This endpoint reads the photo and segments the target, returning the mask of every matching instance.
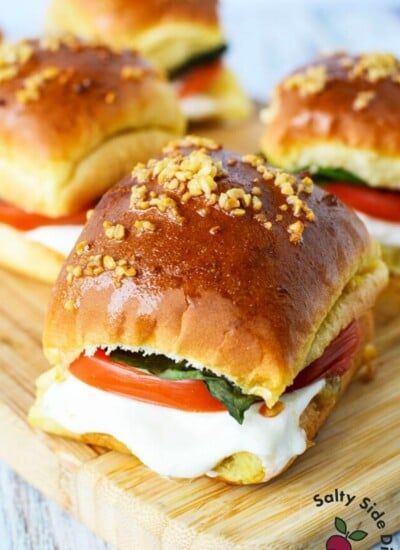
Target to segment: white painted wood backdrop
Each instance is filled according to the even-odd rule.
[[[289,70],[320,52],[345,48],[355,52],[366,50],[390,50],[400,55],[400,2],[385,0],[222,0],[222,12],[225,28],[230,41],[229,62],[239,75],[249,93],[255,98],[262,100],[268,96],[273,84]],[[0,550],[106,550],[107,546],[55,505],[49,502],[0,462]],[[0,0],[0,29],[13,38],[39,33],[47,0]],[[400,550],[400,535],[392,548]]]

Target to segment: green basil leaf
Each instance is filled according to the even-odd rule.
[[[206,382],[208,389],[213,396],[224,404],[228,410],[230,414],[239,424],[243,423],[245,413],[248,408],[257,401],[259,401],[259,397],[243,394],[238,387],[234,386],[227,380],[219,377],[220,378],[207,379]]]
[[[193,368],[185,361],[177,362],[162,355],[151,355],[145,356],[140,353],[136,353],[119,350],[115,350],[110,355],[114,361],[145,370],[162,379],[175,380],[200,380],[205,382],[210,393],[217,399],[225,405],[231,416],[241,424],[243,423],[245,411],[255,402],[260,401],[259,397],[243,394],[241,389],[226,379],[215,374],[207,370],[201,371]]]
[[[214,48],[205,52],[195,55],[178,67],[174,68],[169,71],[169,78],[172,79],[177,78],[186,72],[196,67],[208,64],[218,59],[226,52],[227,48],[227,44],[222,44]]]
[[[354,184],[359,185],[365,185],[364,181],[352,173],[343,169],[339,168],[327,167],[319,167],[315,170],[311,170],[312,174],[318,181],[320,183],[335,181],[340,181]]]

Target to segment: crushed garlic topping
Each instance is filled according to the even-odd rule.
[[[286,79],[283,84],[284,88],[288,90],[298,90],[301,96],[305,96],[321,92],[325,87],[328,80],[328,74],[326,66],[323,63],[318,65],[314,65],[307,68],[303,71],[296,73]]]
[[[149,232],[154,232],[156,228],[155,224],[147,220],[137,220],[134,222],[134,226],[140,233]]]
[[[350,77],[354,78],[359,77],[365,77],[369,82],[373,83],[385,78],[395,77],[399,74],[400,64],[398,59],[393,55],[389,53],[382,53],[378,52],[376,53],[369,53],[360,56],[353,67],[350,73]]]
[[[116,100],[116,93],[114,92],[107,92],[104,98],[105,103],[109,105],[114,104]]]
[[[15,44],[5,43],[1,44],[0,49],[0,67],[5,67],[13,65],[23,65],[33,56],[34,48],[26,41],[21,41]]]
[[[125,227],[121,224],[112,224],[112,223],[108,221],[104,221],[103,224],[104,231],[107,238],[111,240],[123,240],[125,236]]]
[[[144,77],[145,73],[145,72],[144,68],[140,67],[132,66],[124,66],[121,70],[121,78],[124,80],[129,80],[136,81],[140,80]]]
[[[290,235],[290,242],[296,243],[300,241],[302,237],[302,235],[304,231],[304,223],[299,220],[288,226],[288,231]]]
[[[25,104],[39,99],[41,91],[45,84],[50,81],[55,79],[59,75],[60,71],[57,67],[46,67],[28,77],[24,80],[22,89],[17,90],[16,95],[17,99],[21,104]]]
[[[200,216],[206,216],[210,207],[215,207],[232,216],[240,218],[249,214],[268,230],[272,228],[272,220],[268,220],[263,210],[262,191],[260,183],[278,188],[282,196],[282,204],[278,206],[281,211],[298,218],[299,224],[294,220],[289,229],[291,243],[300,242],[305,220],[312,223],[315,219],[315,215],[304,199],[303,194],[310,195],[313,190],[313,181],[308,175],[300,179],[291,174],[269,167],[262,156],[246,155],[240,158],[227,158],[225,169],[220,160],[211,153],[221,147],[210,140],[190,136],[163,149],[166,156],[160,159],[151,159],[145,164],[139,163],[132,172],[132,176],[137,182],[131,187],[130,210],[146,210],[154,206],[179,223],[183,222],[179,206],[199,197],[205,199],[205,205],[195,210]],[[253,178],[251,183],[258,183],[249,190],[236,186],[227,187],[227,182],[221,180],[227,175],[228,167],[237,165],[240,161],[253,167],[260,174],[260,178]],[[145,221],[136,221],[134,227],[140,230],[149,230]],[[150,191],[147,184],[151,182],[162,187],[165,191]],[[275,222],[283,222],[284,216],[279,213],[275,217]],[[195,149],[187,152],[181,150],[186,147]],[[173,196],[166,193],[171,192]]]
[[[10,66],[6,67],[0,67],[0,82],[2,82],[13,79],[18,73],[18,68],[15,66]]]
[[[123,279],[129,277],[135,277],[137,274],[137,270],[128,259],[116,259],[110,255],[104,255],[100,254],[83,257],[84,252],[88,251],[87,241],[81,241],[76,247],[83,251],[80,254],[76,248],[77,254],[80,258],[80,264],[67,264],[66,271],[66,279],[68,286],[72,285],[76,279],[83,277],[95,277],[100,275],[105,272],[110,272],[115,285],[119,287]],[[65,305],[68,303],[75,303],[71,300],[67,300],[64,306],[67,309],[74,309],[75,305],[69,308]]]
[[[81,255],[89,250],[89,244],[87,240],[81,240],[83,241],[79,241],[75,247],[75,250],[78,256],[82,256]]]
[[[183,138],[179,140],[173,141],[163,148],[163,153],[166,154],[172,153],[182,148],[189,147],[193,147],[204,148],[210,150],[217,150],[221,149],[221,145],[220,145],[213,140],[208,138],[201,137],[193,135],[188,135]]]
[[[376,94],[374,91],[363,91],[358,93],[353,103],[353,110],[358,111],[365,109],[370,103],[374,98]]]

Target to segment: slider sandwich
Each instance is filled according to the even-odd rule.
[[[279,474],[305,451],[361,364],[364,347],[372,335],[371,307],[387,279],[387,269],[361,221],[335,197],[314,186],[310,177],[297,177],[271,168],[253,154],[242,157],[225,150],[211,140],[189,137],[165,147],[163,157],[140,165],[101,199],[61,272],[53,293],[44,332],[44,351],[53,368],[39,378],[37,398],[29,417],[31,424],[49,432],[135,454],[145,465],[162,475],[185,478],[207,475],[240,484],[264,482]]]
[[[193,120],[213,119],[234,120],[246,117],[250,111],[250,104],[232,72],[224,64],[222,58],[227,46],[218,16],[218,0],[108,0],[53,0],[48,13],[47,30],[52,35],[71,33],[93,42],[104,43],[114,49],[133,48],[138,50],[157,66],[167,72],[176,89],[186,116]]]
[[[317,181],[357,211],[369,230],[382,244],[383,256],[393,274],[400,275],[400,61],[391,54],[383,53],[372,53],[355,56],[339,53],[316,61],[296,71],[277,86],[271,105],[264,113],[267,126],[262,139],[262,149],[270,162],[285,169],[298,172],[309,170]]]
[[[183,131],[184,124],[178,103],[167,82],[138,55],[132,52],[114,53],[106,47],[88,47],[73,39],[62,41],[53,39],[40,41],[23,41],[14,46],[6,44],[0,50],[0,264],[25,274],[50,282],[55,281],[64,260],[82,230],[87,210],[101,194],[130,170],[133,164],[158,153],[169,140]]]

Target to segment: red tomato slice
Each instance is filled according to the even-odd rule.
[[[219,75],[222,68],[222,64],[220,60],[201,66],[195,68],[191,70],[184,76],[178,91],[179,97],[185,97],[208,91],[216,79]]]
[[[322,356],[316,360],[300,372],[295,379],[292,385],[286,389],[286,392],[290,392],[306,386],[322,378],[328,378],[342,375],[351,367],[354,356],[359,346],[361,337],[360,330],[360,326],[357,321],[353,321],[350,325],[339,334],[325,350]]]
[[[334,194],[346,204],[351,207],[363,213],[379,219],[394,222],[400,222],[400,191],[389,191],[362,186],[352,185],[345,182],[327,184],[324,188],[328,191]]]
[[[6,202],[0,200],[0,223],[4,223],[10,225],[19,230],[28,231],[36,228],[40,226],[57,225],[80,225],[86,223],[86,210],[69,216],[65,216],[57,218],[52,218],[45,216],[24,211]]]
[[[119,363],[114,362],[104,351],[98,350],[93,357],[81,356],[69,366],[71,373],[85,383],[103,390],[133,398],[150,403],[167,407],[194,412],[207,412],[226,411],[225,406],[210,394],[205,383],[198,380],[164,380],[144,371]]]

